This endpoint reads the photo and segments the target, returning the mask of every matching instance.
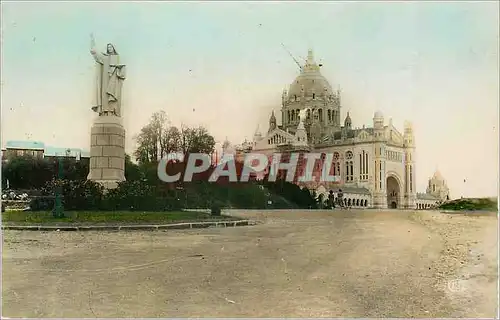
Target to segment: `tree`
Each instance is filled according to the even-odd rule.
[[[134,153],[136,160],[140,163],[144,163],[158,160],[165,155],[165,146],[163,137],[164,133],[169,131],[168,126],[169,125],[167,116],[164,111],[158,111],[153,114],[148,124],[142,128],[140,133],[135,138],[139,147],[137,149]]]
[[[137,144],[137,148],[134,154],[137,161],[141,164],[159,161],[170,153],[181,152],[186,155],[190,153],[210,153],[214,150],[215,144],[215,140],[204,127],[190,128],[186,126],[179,128],[170,125],[167,115],[164,111],[160,111],[153,114],[149,123],[142,128],[140,132],[135,138]]]
[[[206,128],[201,126],[196,128],[189,128],[183,126],[180,131],[181,135],[180,151],[184,154],[195,153],[204,153],[209,154],[213,152],[215,145],[215,141],[214,137],[209,134]]]
[[[136,181],[141,179],[142,178],[142,174],[140,170],[139,166],[131,161],[130,155],[126,154],[125,157],[125,175],[126,181]]]
[[[170,153],[179,151],[180,149],[181,133],[180,131],[177,127],[173,126],[168,128],[163,132],[163,133],[161,137],[161,142],[163,146],[162,151],[162,156],[164,156]]]

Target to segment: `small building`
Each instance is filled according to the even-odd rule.
[[[33,141],[7,141],[5,149],[2,149],[2,161],[7,161],[13,157],[20,156],[31,156],[39,158],[44,158],[51,159],[59,157],[72,158],[78,161],[84,161],[88,163],[90,162],[90,153],[81,149],[75,148],[61,148],[46,146],[43,142]]]
[[[7,141],[5,149],[5,156],[2,150],[2,159],[8,160],[9,159],[16,156],[23,156],[27,155],[35,157],[42,158],[44,153],[45,146],[43,142],[35,141]]]
[[[428,186],[426,190],[426,193],[431,195],[435,197],[440,201],[443,202],[449,200],[450,200],[449,193],[449,189],[445,180],[439,171],[436,171],[433,176],[433,177],[429,179],[428,184]]]
[[[450,200],[449,191],[446,181],[442,176],[440,172],[436,171],[432,177],[428,181],[428,186],[425,193],[417,193],[417,209],[428,209],[435,208],[444,202]]]
[[[50,159],[54,159],[62,157],[64,158],[73,159],[77,161],[81,161],[83,162],[90,163],[90,153],[77,148],[63,148],[53,147],[47,146],[44,151],[44,158]]]

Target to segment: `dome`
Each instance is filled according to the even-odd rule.
[[[303,90],[305,96],[312,96],[313,93],[319,96],[324,95],[325,90],[328,95],[333,95],[333,91],[331,86],[327,80],[320,72],[320,66],[316,64],[313,54],[312,50],[309,50],[307,60],[305,64],[301,69],[301,73],[293,82],[290,86],[288,93],[288,98],[292,99],[296,96],[301,98]]]
[[[383,117],[384,117],[382,112],[380,111],[376,111],[374,115],[374,118],[383,119]]]
[[[441,181],[445,180],[444,179],[440,172],[437,169],[433,176],[433,179]]]

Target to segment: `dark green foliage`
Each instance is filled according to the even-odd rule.
[[[84,162],[80,163],[70,159],[61,159],[62,172],[63,179],[56,179],[59,175],[58,169],[59,161],[21,157],[12,159],[8,166],[3,168],[9,177],[12,188],[18,189],[22,187],[28,189],[36,188],[40,193],[41,197],[32,198],[30,206],[33,211],[49,211],[54,209],[56,190],[60,189],[64,211],[77,210],[106,210],[167,211],[180,210],[184,208],[198,208],[202,209],[211,208],[215,203],[220,209],[227,208],[249,209],[272,208],[280,209],[293,208],[316,208],[316,203],[309,191],[287,182],[281,181],[273,183],[260,183],[251,180],[245,183],[231,183],[223,180],[212,183],[207,181],[211,171],[204,174],[199,174],[195,182],[168,184],[159,180],[157,176],[157,164],[153,162],[137,165],[131,162],[128,155],[125,160],[127,181],[120,183],[118,187],[105,193],[100,184],[86,180],[88,169]],[[183,163],[172,164],[172,172],[183,171]],[[237,171],[239,176],[243,167],[237,165]]]
[[[317,209],[317,201],[314,193],[312,193],[305,187],[301,189],[298,185],[282,180],[278,180],[275,182],[264,182],[263,184],[269,191],[273,193],[281,196],[290,202],[296,204],[299,208],[310,209]]]
[[[47,211],[52,210],[53,207],[54,209],[55,203],[55,197],[53,196],[39,196],[31,199],[29,206],[32,212],[33,211]]]
[[[6,180],[9,179],[9,187],[13,189],[35,189],[43,187],[49,181],[58,177],[59,165],[58,159],[54,158],[38,158],[30,156],[21,156],[19,157],[13,157],[7,162],[2,165],[2,184],[6,187]],[[69,180],[86,180],[89,170],[88,161],[80,161],[70,158],[61,158],[62,174],[63,178]]]
[[[144,181],[140,180],[141,181],[129,181],[121,182],[116,189],[109,190],[104,199],[104,205],[100,208],[103,210],[127,210],[134,211],[138,210],[143,211],[167,211],[180,210],[183,206],[181,202],[178,198],[175,191],[168,190],[163,192],[156,187],[148,184]]]
[[[470,211],[482,210],[487,211],[496,211],[498,207],[497,199],[485,198],[466,198],[462,199],[458,199],[447,202],[439,206],[439,209],[446,210],[454,210],[461,211],[459,210]]]
[[[144,177],[142,177],[142,173],[138,165],[132,162],[130,157],[127,153],[125,156],[125,175],[126,181],[135,181],[140,180]]]
[[[64,209],[69,210],[96,210],[100,207],[103,196],[103,187],[99,184],[95,182],[86,180],[57,180],[53,179],[47,183],[42,190],[43,195],[55,197],[58,190],[62,193],[63,197],[62,201]]]
[[[211,215],[214,216],[220,216],[221,214],[221,206],[222,204],[218,201],[216,201],[212,204],[211,209]]]
[[[9,187],[16,190],[23,189],[37,189],[42,187],[48,182],[55,178],[59,178],[59,166],[61,163],[62,169],[62,178],[66,180],[86,180],[89,172],[89,164],[88,159],[83,159],[79,161],[73,158],[38,158],[30,156],[20,156],[16,157],[12,157],[9,161],[2,164],[2,187],[6,189],[6,181],[9,180]],[[130,161],[130,156],[126,155],[125,160],[125,173],[127,181],[133,181],[142,179],[142,174],[138,165]],[[156,171],[153,173],[156,175]]]

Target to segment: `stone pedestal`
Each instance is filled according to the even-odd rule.
[[[124,170],[125,166],[125,131],[122,122],[122,118],[117,116],[98,116],[95,120],[91,129],[90,167],[90,171],[88,175],[87,179],[100,183],[107,189],[117,188],[117,183],[125,180]]]

